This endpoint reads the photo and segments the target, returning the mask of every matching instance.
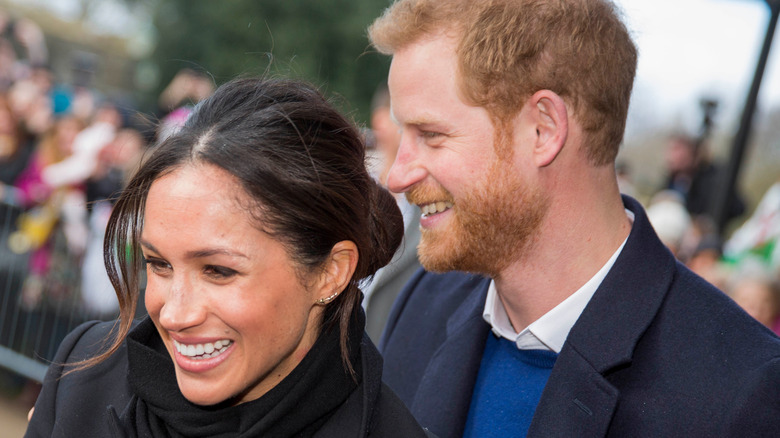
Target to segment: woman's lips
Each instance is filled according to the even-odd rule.
[[[185,371],[196,373],[200,373],[208,371],[216,367],[226,360],[234,348],[235,344],[232,340],[227,339],[224,339],[213,342],[199,343],[186,343],[173,340],[174,355],[177,365]]]

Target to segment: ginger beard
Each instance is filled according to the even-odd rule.
[[[434,272],[443,272],[457,270],[487,275],[494,278],[511,263],[520,259],[540,226],[549,206],[549,200],[539,189],[523,182],[509,163],[499,158],[492,165],[484,180],[462,199],[457,200],[442,186],[423,185],[413,188],[406,194],[410,203],[420,205],[436,200],[450,201],[454,204],[451,223],[439,229],[422,229],[421,239],[418,248],[418,256],[425,269]]]

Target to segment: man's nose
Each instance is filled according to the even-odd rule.
[[[408,190],[414,185],[424,179],[427,174],[427,171],[420,158],[419,147],[414,142],[411,135],[402,132],[399,146],[394,163],[388,173],[387,180],[387,185],[390,190],[397,193],[402,193]]]

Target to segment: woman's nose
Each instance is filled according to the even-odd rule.
[[[198,325],[204,321],[207,312],[201,294],[194,290],[192,282],[188,281],[183,278],[175,278],[170,284],[170,288],[162,305],[159,316],[160,325],[167,330],[172,331],[181,331]]]

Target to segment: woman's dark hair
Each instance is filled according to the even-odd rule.
[[[359,256],[355,272],[346,289],[324,309],[323,329],[340,328],[342,357],[348,370],[352,370],[347,349],[348,328],[360,311],[360,293],[357,284],[389,262],[401,241],[403,230],[403,220],[394,198],[368,175],[365,165],[365,146],[357,129],[344,117],[312,86],[298,81],[249,78],[230,81],[197,106],[183,128],[157,145],[117,201],[108,224],[104,246],[104,259],[120,305],[120,319],[117,338],[105,353],[84,363],[86,367],[102,361],[117,349],[130,329],[138,297],[142,259],[139,242],[143,224],[145,202],[152,183],[162,176],[182,166],[199,163],[215,165],[233,175],[257,204],[246,206],[262,229],[284,244],[289,254],[304,274],[320,268],[337,242],[347,240],[356,243]]]

